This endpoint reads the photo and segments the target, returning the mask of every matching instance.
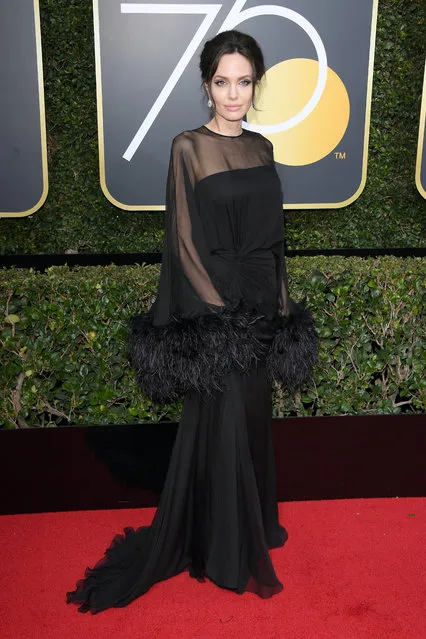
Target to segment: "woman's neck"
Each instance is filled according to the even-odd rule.
[[[239,136],[242,132],[242,120],[234,121],[228,121],[222,118],[213,117],[207,124],[206,126],[213,131],[223,135],[230,136]]]

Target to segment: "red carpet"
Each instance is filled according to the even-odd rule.
[[[109,609],[96,615],[78,613],[76,605],[65,604],[65,592],[72,589],[86,567],[91,566],[98,560],[114,535],[128,525],[135,527],[151,522],[155,509],[137,509],[0,516],[1,575],[0,580],[0,635],[2,639],[122,639],[192,637],[205,639],[241,637],[283,639],[424,639],[426,635],[426,499],[414,498],[296,502],[280,504],[280,521],[288,529],[289,539],[285,547],[271,550],[271,557],[284,589],[277,596],[264,600],[251,593],[240,595],[219,588],[209,581],[202,583],[190,578],[187,572],[154,585],[150,591],[124,608]]]

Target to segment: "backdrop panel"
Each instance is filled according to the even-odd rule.
[[[94,0],[95,35],[101,184],[107,199],[123,209],[163,209],[168,158],[171,140],[179,132],[206,123],[209,119],[198,71],[199,53],[205,40],[226,29],[237,28],[254,36],[263,48],[268,69],[263,89],[256,103],[259,111],[250,110],[243,126],[261,132],[273,142],[278,171],[283,184],[284,206],[290,208],[335,208],[347,205],[359,196],[365,184],[377,10],[377,0],[288,0],[271,4],[254,0],[227,0],[221,3],[133,3],[116,0]]]
[[[426,118],[426,63],[425,68],[423,90],[422,104],[421,109],[419,131],[418,148],[416,168],[416,185],[421,195],[426,199],[426,146],[425,142]]]
[[[41,207],[47,196],[48,186],[46,136],[39,8],[38,0],[15,0],[11,2],[3,2],[0,7],[0,69],[1,87],[0,110],[0,216],[9,217],[21,217],[31,214]]]

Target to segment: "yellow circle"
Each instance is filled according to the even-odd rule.
[[[333,151],[344,135],[348,125],[350,113],[350,103],[346,88],[340,78],[332,69],[328,68],[327,81],[322,97],[313,111],[302,121],[291,129],[276,133],[263,133],[273,143],[275,161],[282,164],[297,166],[310,164],[322,159]],[[273,66],[266,72],[260,92],[255,101],[257,111],[252,108],[247,112],[247,123],[260,125],[281,123],[295,116],[309,101],[317,85],[319,64],[316,60],[299,58],[283,61]]]

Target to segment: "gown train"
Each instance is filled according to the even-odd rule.
[[[93,568],[87,568],[83,579],[77,582],[75,591],[67,593],[67,601],[80,604],[79,611],[96,613],[111,607],[123,607],[145,592],[155,583],[187,570],[190,576],[202,581],[207,577],[219,586],[241,593],[250,591],[266,598],[281,591],[283,587],[274,570],[268,550],[283,545],[287,539],[287,531],[279,524],[276,494],[276,478],[271,425],[271,383],[267,378],[264,365],[260,363],[247,374],[230,373],[227,377],[225,390],[206,397],[194,391],[185,396],[182,413],[164,485],[156,512],[150,525],[135,529],[126,527],[123,534],[116,535],[104,555]]]

